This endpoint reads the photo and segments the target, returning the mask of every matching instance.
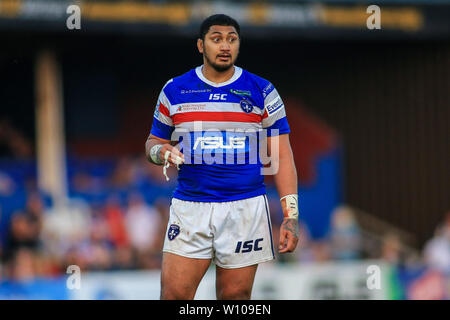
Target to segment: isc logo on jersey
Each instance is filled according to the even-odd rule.
[[[230,137],[228,143],[224,144],[224,140],[223,137],[198,137],[193,146],[193,150],[197,149],[200,144],[200,149],[217,149],[215,148],[224,149],[238,149],[245,148],[245,143],[246,137]]]
[[[211,100],[218,101],[216,100],[226,101],[227,94],[210,94],[209,96],[209,100]]]

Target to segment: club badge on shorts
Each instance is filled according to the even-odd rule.
[[[179,226],[175,224],[171,224],[169,227],[167,237],[168,235],[168,239],[171,241],[177,237],[180,232],[180,228]]]
[[[248,113],[252,112],[253,108],[252,102],[246,99],[244,99],[240,101],[240,105],[242,110],[247,113]]]

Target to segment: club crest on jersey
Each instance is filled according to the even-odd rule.
[[[180,228],[179,226],[175,224],[171,224],[169,227],[168,233],[167,235],[169,240],[171,241],[175,239],[179,234],[180,232]]]
[[[247,113],[251,113],[253,109],[253,105],[252,104],[249,100],[244,99],[240,101],[240,105],[242,110]]]

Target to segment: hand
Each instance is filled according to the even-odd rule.
[[[285,218],[280,228],[279,254],[280,253],[293,252],[297,245],[299,238],[299,233],[298,220],[296,219]]]
[[[162,148],[160,150],[160,160],[161,158],[164,162],[164,158],[166,151],[171,151],[168,161],[170,165],[176,167],[176,166],[184,163],[185,161],[184,154],[180,152],[178,148],[175,146],[170,145],[172,144],[163,144]]]

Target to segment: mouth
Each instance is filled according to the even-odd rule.
[[[224,62],[229,60],[231,59],[231,55],[220,55],[216,56],[218,57],[220,61],[224,61]]]

